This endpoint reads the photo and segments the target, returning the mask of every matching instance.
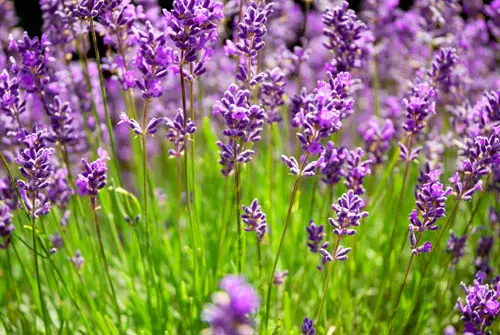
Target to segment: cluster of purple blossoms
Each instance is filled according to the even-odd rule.
[[[492,270],[490,266],[490,258],[494,243],[494,237],[490,236],[491,237],[485,236],[481,236],[478,243],[476,250],[476,258],[474,262],[475,267],[476,271],[480,271],[486,274],[491,274]]]
[[[250,205],[251,206],[242,206],[244,212],[241,216],[242,220],[246,226],[244,230],[248,232],[255,232],[256,234],[257,242],[260,243],[265,235],[267,228],[266,214],[262,210],[261,206],[259,204],[257,199],[254,199]]]
[[[466,245],[467,239],[467,235],[460,236],[456,235],[453,231],[450,231],[450,236],[447,242],[446,252],[450,254],[452,258],[452,264],[453,266],[457,265],[461,258],[464,256],[465,252]]]
[[[410,242],[413,254],[431,252],[432,244],[426,241],[423,245],[419,245],[423,232],[427,230],[432,231],[439,229],[435,221],[445,216],[445,203],[447,198],[452,192],[451,186],[444,189],[443,184],[438,180],[441,173],[440,169],[435,169],[427,173],[425,182],[420,185],[416,192],[416,208],[411,213],[409,217],[410,222],[409,227]],[[418,231],[418,237],[414,234]]]
[[[93,201],[98,193],[100,189],[104,188],[106,184],[106,178],[107,166],[105,161],[110,159],[105,150],[99,147],[98,152],[99,157],[96,161],[89,162],[84,157],[82,161],[84,169],[83,172],[78,175],[76,182],[77,192],[82,196],[89,195]]]
[[[465,323],[464,334],[483,335],[489,334],[488,329],[499,314],[500,310],[500,281],[493,284],[483,283],[482,276],[478,276],[479,278],[474,280],[473,286],[466,286],[462,281],[461,285],[464,290],[466,296],[464,302],[459,297],[456,307],[458,311],[462,314],[461,318]]]
[[[169,155],[172,157],[180,157],[183,153],[185,148],[186,142],[189,138],[196,130],[196,126],[194,122],[190,119],[184,120],[184,116],[182,110],[179,109],[175,115],[174,118],[170,119],[166,118],[167,133],[166,134],[167,139],[172,143],[173,143],[175,148],[169,150]]]
[[[384,119],[383,124],[373,116],[366,124],[360,127],[360,133],[363,139],[365,149],[368,153],[370,158],[374,164],[382,164],[386,158],[385,156],[390,147],[392,139],[394,138],[395,132],[395,128],[393,122],[389,119]]]
[[[168,46],[167,38],[163,32],[155,28],[150,21],[146,21],[145,31],[134,27],[133,31],[138,39],[138,46],[135,63],[142,76],[141,80],[136,78],[135,83],[140,90],[144,99],[159,98],[163,93],[163,82],[169,71],[169,67],[177,62],[177,57],[173,49]]]
[[[15,41],[12,37],[9,43],[9,51],[16,52],[19,56],[19,62],[13,58],[10,59],[15,61],[11,64],[11,69],[18,77],[18,81],[21,87],[30,93],[38,93],[43,98],[47,84],[51,81],[48,71],[48,63],[55,60],[50,53],[50,49],[51,43],[45,34],[42,34],[41,38],[35,37],[31,39],[25,31],[22,40]]]
[[[10,177],[3,177],[5,178],[0,178],[0,202],[2,202],[6,205],[12,210],[15,210],[18,206],[18,198],[15,192],[15,191],[14,187],[9,178]]]
[[[337,219],[329,218],[328,221],[333,228],[333,233],[341,239],[347,236],[353,235],[357,232],[352,228],[360,225],[360,220],[368,215],[368,212],[362,211],[365,205],[363,200],[351,190],[340,197],[337,204],[333,204],[332,209],[336,212]],[[347,259],[347,255],[351,249],[339,245],[333,256],[327,249],[330,243],[323,241],[325,234],[323,225],[317,226],[310,220],[309,225],[306,229],[308,236],[308,246],[313,253],[320,253],[321,257],[321,265],[317,267],[320,270],[329,262],[334,260],[343,261]]]
[[[242,20],[238,25],[238,34],[239,40],[236,44],[236,48],[238,53],[251,59],[255,59],[257,57],[257,53],[265,47],[264,37],[267,31],[266,24],[269,15],[273,12],[274,4],[270,3],[262,7],[253,0],[248,7]]]
[[[211,326],[206,332],[206,334],[216,335],[217,334],[231,334],[238,335],[251,334],[253,331],[253,323],[249,316],[258,310],[259,304],[259,299],[253,287],[242,277],[229,275],[222,279],[219,286],[223,290],[212,295],[212,303],[206,305],[202,314],[202,319]]]
[[[12,223],[12,214],[11,210],[8,205],[0,202],[0,239],[1,237],[0,244],[0,249],[4,249],[8,247],[10,243],[12,237],[12,233],[15,229],[15,227]]]
[[[217,38],[217,25],[223,16],[222,9],[223,6],[221,2],[212,0],[174,0],[172,11],[163,10],[163,14],[165,15],[168,29],[167,33],[169,37],[182,52],[180,62],[191,63],[198,60],[198,51],[207,50],[207,44],[214,42]]]
[[[301,329],[301,334],[304,335],[315,335],[316,333],[315,329],[313,326],[313,320],[306,317],[303,322]]]
[[[437,54],[434,58],[432,62],[431,69],[427,72],[430,79],[439,92],[445,92],[449,90],[452,85],[452,76],[454,68],[458,61],[458,57],[455,48],[441,48]]]
[[[49,178],[53,172],[53,167],[51,161],[51,157],[54,151],[52,148],[47,148],[45,144],[46,131],[36,131],[26,136],[21,140],[26,148],[20,149],[15,162],[20,165],[19,170],[21,176],[27,180],[17,180],[17,186],[23,191],[22,195],[24,199],[27,208],[29,209],[32,216],[37,217],[47,214],[51,207],[50,203],[44,195],[44,190],[49,186],[50,182]]]
[[[237,85],[233,84],[224,92],[224,97],[215,103],[213,114],[222,116],[226,127],[223,131],[223,135],[229,138],[228,144],[218,141],[217,144],[221,150],[220,155],[221,159],[219,163],[223,166],[222,173],[225,177],[232,171],[235,163],[246,163],[250,161],[254,155],[254,151],[250,149],[245,149],[246,144],[258,142],[261,138],[262,127],[264,120],[264,112],[262,108],[257,105],[250,105],[249,98],[250,91],[239,89]]]
[[[370,159],[362,161],[362,157],[364,156],[364,152],[361,148],[357,148],[353,150],[348,152],[345,163],[345,180],[344,184],[348,189],[353,190],[356,195],[361,195],[365,193],[365,190],[363,186],[364,177],[371,174],[371,170],[370,165],[372,162]]]
[[[372,44],[374,39],[372,34],[365,23],[359,20],[355,12],[349,8],[348,2],[344,1],[343,4],[332,9],[328,8],[323,15],[323,24],[324,26],[323,33],[328,39],[323,45],[333,53],[333,60],[329,67],[335,72],[349,71],[355,68],[361,68],[371,54]]]
[[[21,93],[18,80],[15,76],[11,78],[9,73],[4,69],[0,75],[0,110],[4,112],[16,122],[19,127],[21,127],[20,115],[24,113],[26,109],[26,104],[25,95]]]
[[[259,97],[265,109],[265,116],[268,123],[280,122],[283,119],[278,109],[285,104],[283,98],[285,91],[286,84],[284,72],[279,68],[275,68],[264,73],[266,74],[259,87]]]
[[[47,105],[46,111],[50,119],[51,130],[47,136],[47,140],[54,143],[59,143],[62,145],[74,144],[78,138],[73,123],[73,118],[70,104],[66,102],[62,102],[59,96],[55,96],[52,102]]]
[[[87,18],[92,18],[97,17],[100,13],[104,6],[105,2],[104,0],[81,0],[75,9],[75,15],[80,17]]]
[[[321,163],[319,167],[322,178],[321,180],[326,184],[330,185],[334,185],[338,183],[345,174],[344,167],[345,164],[349,155],[349,150],[343,147],[337,148],[332,141],[328,141],[323,150],[322,155]]]

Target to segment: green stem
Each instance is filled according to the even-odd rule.
[[[332,276],[334,267],[334,265],[337,261],[335,259],[329,264],[328,269],[328,274],[323,286],[322,297],[316,316],[316,319],[318,325],[319,323],[322,309],[326,300],[327,293]],[[341,239],[340,236],[337,236],[335,245],[333,251],[336,254],[338,248],[340,244]]]
[[[34,256],[35,270],[36,277],[40,303],[42,311],[43,318],[45,329],[46,334],[51,334],[50,330],[46,308],[44,300],[43,292],[41,286],[40,273],[39,268],[37,244],[36,231],[36,221],[35,212],[36,208],[35,203],[37,196],[36,192],[34,192],[31,199],[32,203],[31,217],[32,225],[32,239]]]
[[[112,279],[109,271],[109,267],[107,259],[105,252],[99,224],[96,206],[96,198],[91,196],[91,202],[94,219],[95,227],[98,239],[99,247],[102,258],[104,265],[107,278],[110,288],[114,304],[117,312],[119,328],[121,328],[121,321],[120,323],[121,315],[120,308],[118,302],[116,293]]]
[[[291,220],[291,215],[296,196],[300,186],[302,179],[302,174],[307,162],[308,156],[309,158],[309,153],[307,153],[300,168],[299,172],[294,183],[291,195],[288,208],[284,228],[280,240],[277,253],[274,260],[267,291],[266,304],[266,310],[263,325],[265,328],[265,334],[269,330],[267,329],[269,318],[270,310],[270,306],[274,276],[282,249],[287,230]]]
[[[113,132],[113,128],[109,112],[106,92],[103,74],[102,71],[100,54],[98,49],[97,40],[93,19],[89,18],[93,47],[95,52],[101,92],[107,127],[108,133],[109,138],[111,147],[116,178],[118,179],[118,184],[123,187],[122,179],[121,178],[119,165],[114,138]]]
[[[234,154],[234,172],[235,188],[236,214],[236,225],[238,240],[238,273],[241,273],[242,269],[242,244],[241,223],[241,211],[240,206],[241,208],[240,193],[240,184],[239,163],[237,160],[237,145],[238,145],[236,140],[234,140],[233,148]]]

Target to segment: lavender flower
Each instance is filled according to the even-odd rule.
[[[410,242],[413,254],[418,254],[426,252],[430,252],[432,246],[430,242],[425,242],[423,246],[418,246],[423,232],[427,230],[432,231],[439,229],[435,222],[445,215],[445,203],[448,195],[452,193],[451,187],[444,188],[443,184],[439,182],[440,170],[435,169],[426,174],[426,182],[420,186],[416,193],[416,208],[411,213],[409,217],[410,222],[409,226]],[[418,237],[414,235],[418,231]]]
[[[183,51],[183,58],[179,61],[189,63],[194,62],[198,59],[197,52],[206,48],[206,45],[217,40],[217,24],[223,16],[222,9],[222,3],[218,1],[208,0],[173,0],[173,7],[171,11],[163,10],[167,23],[168,30],[167,34],[177,47]]]
[[[21,93],[19,89],[19,83],[17,77],[10,77],[9,73],[5,70],[3,70],[0,75],[0,109],[17,122],[19,127],[22,127],[20,120],[20,115],[24,113],[26,109],[26,102],[24,94]]]
[[[304,318],[303,324],[301,328],[301,334],[304,335],[315,335],[316,333],[315,329],[313,326],[313,320],[306,317],[307,318]]]
[[[256,105],[250,105],[248,97],[250,91],[239,89],[237,85],[233,84],[224,92],[224,97],[216,102],[213,114],[222,116],[225,122],[226,127],[223,131],[223,135],[229,138],[229,143],[225,144],[219,141],[217,144],[221,149],[220,154],[221,158],[220,163],[224,168],[220,171],[226,176],[231,172],[236,162],[246,163],[252,159],[254,151],[250,149],[244,149],[244,145],[248,143],[254,143],[260,140],[264,115],[263,109]]]
[[[252,59],[256,57],[258,52],[263,49],[265,44],[264,37],[267,31],[266,24],[268,17],[273,11],[274,4],[270,3],[262,7],[253,1],[252,1],[248,7],[244,16],[238,27],[238,34],[239,40],[236,44],[236,48],[240,54]]]
[[[51,131],[48,135],[46,139],[52,142],[56,142],[62,145],[67,145],[75,143],[77,139],[73,123],[72,111],[69,103],[63,103],[59,97],[60,96],[55,96],[52,103],[48,104],[46,112],[49,116],[51,125]]]
[[[402,128],[412,135],[420,133],[425,126],[427,121],[430,116],[435,114],[435,103],[433,99],[435,92],[433,88],[429,84],[424,82],[416,85],[411,91],[408,98],[403,99],[403,103],[405,107],[407,119]]]
[[[365,190],[363,186],[363,181],[365,176],[371,174],[370,164],[373,162],[369,160],[362,161],[362,157],[364,156],[364,151],[360,148],[356,149],[348,152],[346,159],[345,170],[344,174],[345,176],[345,180],[344,185],[349,189],[353,190],[355,194],[360,195],[365,193]]]
[[[259,299],[253,287],[242,277],[229,275],[220,281],[220,287],[223,291],[215,293],[212,297],[212,303],[206,305],[202,314],[202,319],[211,326],[206,334],[227,334],[242,335],[251,333],[253,326],[249,315],[256,312],[259,306]]]
[[[316,226],[313,220],[310,220],[306,230],[308,234],[308,241],[307,245],[312,253],[317,253],[321,249],[326,249],[330,243],[326,242],[321,243],[325,237],[324,225]]]
[[[169,67],[176,62],[176,56],[173,50],[167,44],[167,39],[164,33],[153,26],[151,22],[146,22],[145,31],[134,27],[133,31],[138,41],[138,47],[135,62],[138,69],[142,75],[142,79],[136,79],[136,86],[140,89],[144,99],[159,98],[163,93],[163,82],[168,73]]]
[[[461,318],[465,323],[464,333],[469,334],[480,335],[489,334],[488,329],[498,315],[500,310],[500,281],[493,285],[484,283],[480,280],[476,279],[472,286],[466,286],[462,281],[461,285],[464,290],[466,296],[464,301],[460,298],[458,299],[456,307],[458,311],[462,314]]]
[[[322,161],[320,167],[320,172],[322,176],[321,180],[325,183],[329,185],[334,185],[338,183],[345,174],[344,166],[346,162],[349,155],[348,149],[342,147],[336,148],[333,142],[329,141],[325,146],[322,155]]]
[[[71,261],[72,261],[77,271],[81,270],[81,269],[84,264],[85,260],[83,256],[82,255],[80,250],[76,250],[74,257],[72,257]]]
[[[82,173],[78,175],[76,182],[77,192],[82,196],[88,195],[92,198],[96,197],[100,189],[104,188],[106,184],[106,178],[107,166],[105,160],[109,160],[109,157],[103,148],[98,148],[98,154],[99,158],[94,161],[89,163],[85,157],[82,161],[84,169]]]
[[[188,141],[190,136],[196,131],[196,125],[191,119],[187,119],[184,123],[184,117],[183,113],[180,108],[175,115],[173,119],[166,119],[166,124],[168,130],[166,136],[168,140],[174,144],[175,148],[169,150],[169,155],[172,157],[179,157],[183,154],[185,147],[186,141]]]
[[[251,206],[242,206],[244,212],[241,216],[242,220],[246,226],[244,229],[248,232],[256,232],[257,242],[260,243],[261,242],[266,232],[267,228],[266,214],[262,210],[259,204],[257,199],[254,199],[250,205]]]
[[[476,269],[476,271],[480,271],[486,274],[491,274],[492,270],[490,266],[490,259],[494,241],[494,237],[481,236],[481,238],[479,239],[476,251],[476,258],[474,262]]]
[[[58,232],[55,232],[50,238],[51,244],[53,249],[61,249],[64,245],[62,238]]]
[[[454,68],[458,61],[458,57],[455,48],[441,48],[437,54],[434,58],[432,63],[431,68],[428,72],[429,77],[435,86],[442,90],[448,90],[452,85],[452,81],[451,76]]]
[[[82,0],[78,5],[76,8],[75,13],[78,16],[86,18],[89,17],[93,18],[99,15],[100,12],[104,5],[104,0]]]
[[[385,160],[385,156],[390,147],[391,142],[395,134],[395,130],[393,122],[389,119],[385,119],[383,123],[373,117],[368,121],[366,125],[360,127],[360,132],[364,142],[365,149],[368,153],[370,158],[374,164],[382,164]]]
[[[347,1],[344,1],[342,5],[334,7],[333,9],[327,8],[323,16],[323,22],[324,26],[323,33],[328,39],[323,45],[334,54],[331,66],[334,70],[334,72],[349,71],[354,68],[362,68],[371,52],[372,44],[374,38],[365,23],[358,19],[354,11],[350,9]]]
[[[280,68],[275,68],[266,72],[264,80],[260,83],[259,90],[259,97],[264,107],[266,120],[269,123],[280,122],[282,118],[279,112],[279,107],[285,104],[284,103],[283,97],[285,93],[285,85],[286,87],[285,75]]]
[[[277,286],[279,286],[283,284],[286,279],[286,278],[288,275],[288,270],[285,270],[281,272],[280,271],[276,271],[273,278],[273,284]]]
[[[12,223],[12,216],[11,209],[7,205],[0,202],[0,239],[1,237],[0,245],[0,249],[4,249],[8,247],[10,243],[12,237],[12,233],[15,229],[15,227]]]
[[[361,210],[365,207],[364,201],[352,190],[347,191],[349,192],[343,194],[339,199],[337,204],[332,204],[332,208],[335,212],[337,217],[336,219],[330,218],[328,220],[329,224],[334,228],[333,233],[341,238],[352,235],[356,233],[355,229],[351,229],[360,225],[360,220],[368,215],[368,212]]]
[[[22,141],[26,148],[20,150],[16,158],[16,163],[20,165],[19,172],[26,180],[17,179],[17,185],[23,192],[25,203],[34,217],[36,217],[47,214],[50,209],[50,204],[42,193],[49,185],[49,178],[53,172],[53,167],[50,160],[54,150],[45,146],[44,139],[47,132],[42,130],[34,132],[24,137]],[[35,198],[35,203],[32,202]]]
[[[450,236],[447,242],[447,246],[446,251],[448,253],[452,256],[452,265],[455,266],[464,255],[465,254],[465,250],[467,238],[467,234],[460,237],[456,235],[453,231],[450,231]]]

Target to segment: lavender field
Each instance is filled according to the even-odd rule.
[[[27,33],[12,0],[0,1],[0,334],[220,335],[453,334],[483,335],[500,333],[500,143],[500,1],[416,0],[410,7],[396,0],[369,0],[353,3],[331,0],[173,0],[170,8],[163,8],[154,0],[39,0],[43,22],[40,35]]]

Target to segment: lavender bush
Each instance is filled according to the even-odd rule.
[[[174,335],[325,334],[500,334],[500,244],[500,1],[418,0],[404,10],[398,1],[362,0],[356,10],[346,1],[323,2],[215,0],[174,0],[171,8],[163,8],[154,0],[40,0],[43,33],[35,37],[24,31],[12,0],[0,1],[0,334],[170,334]]]

